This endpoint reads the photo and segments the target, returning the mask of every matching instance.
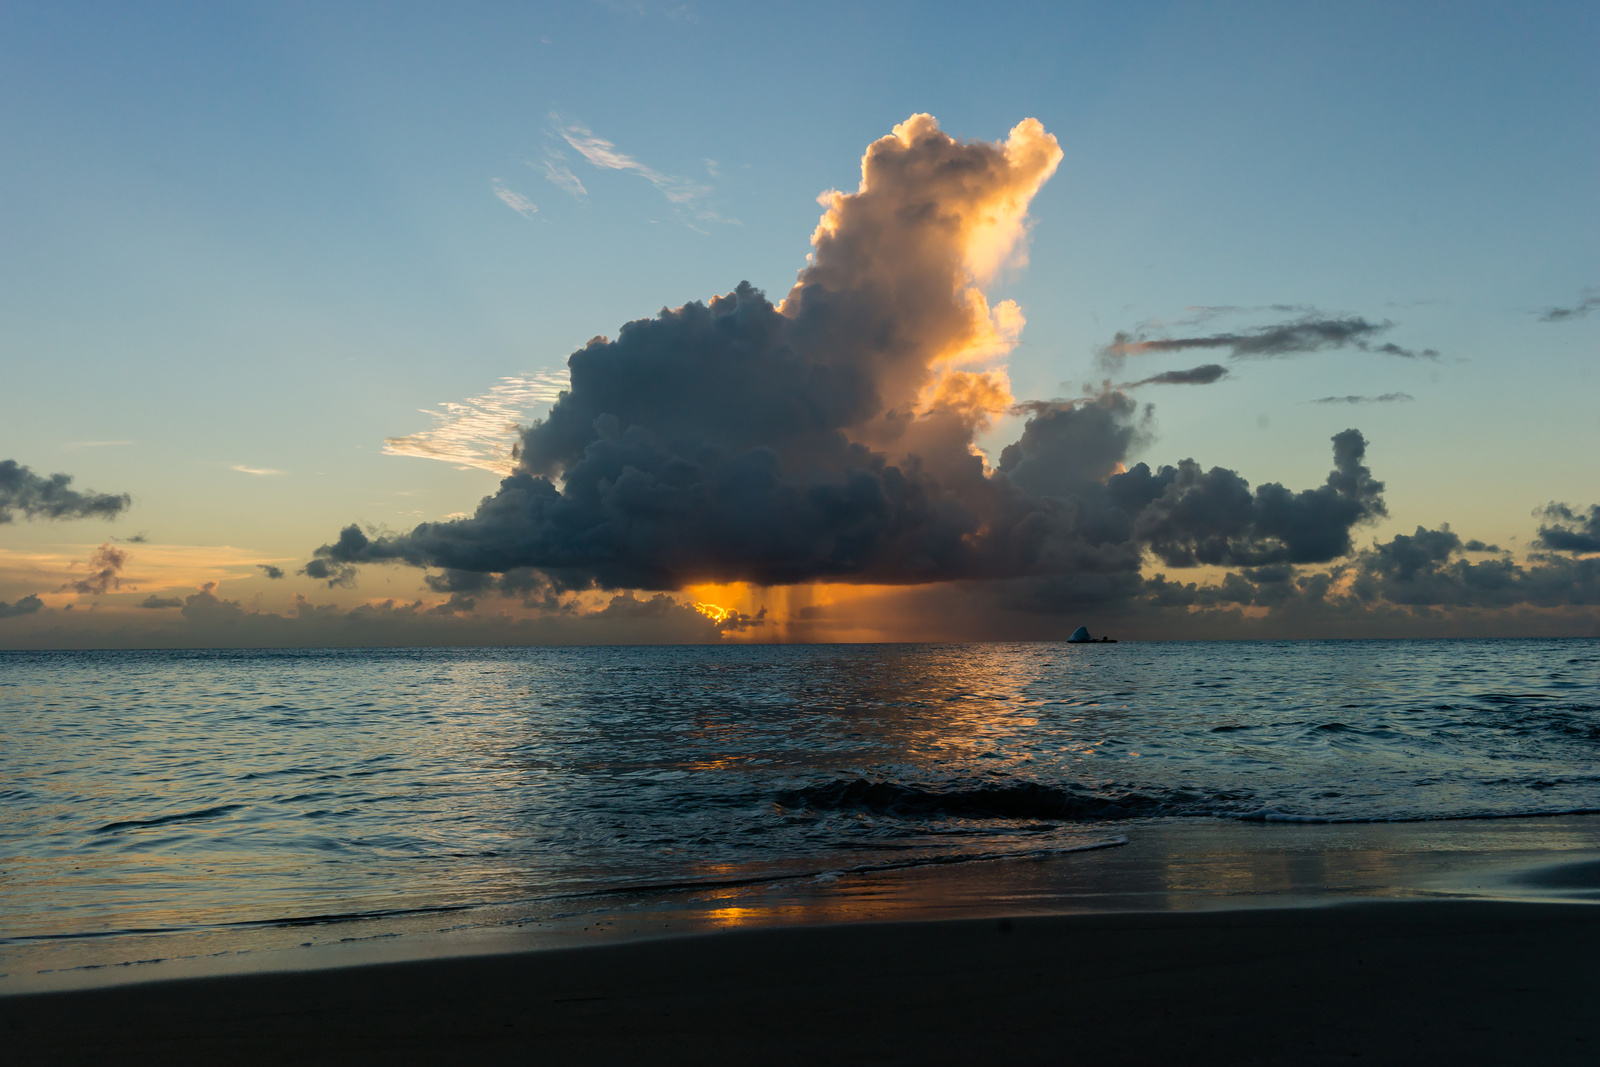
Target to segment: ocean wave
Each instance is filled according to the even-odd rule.
[[[1083,786],[1059,787],[1025,780],[1003,785],[984,784],[932,787],[855,778],[787,791],[776,798],[777,805],[792,812],[832,812],[874,815],[927,825],[940,819],[1001,820],[1012,822],[1089,823],[1154,818],[1211,818],[1243,821],[1319,824],[1401,823],[1536,818],[1600,814],[1600,807],[1577,805],[1504,810],[1406,811],[1367,814],[1285,810],[1253,794],[1233,790],[1208,794],[1190,790],[1104,789],[1094,792]],[[1519,784],[1536,792],[1573,782],[1566,779],[1537,779]],[[1330,798],[1343,798],[1343,792],[1323,793]]]
[[[941,788],[855,778],[788,791],[777,798],[778,805],[789,810],[849,811],[916,819],[938,818],[1029,820],[1059,822],[1093,822],[1168,815],[1219,814],[1253,803],[1252,795],[1241,793],[1221,793],[1208,796],[1180,790],[1163,792],[1126,791],[1108,794],[1071,786],[1063,787],[1028,781],[999,784],[953,785]]]

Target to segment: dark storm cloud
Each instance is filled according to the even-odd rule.
[[[1139,478],[1142,494],[1151,494],[1150,502],[1137,516],[1134,535],[1168,566],[1192,566],[1196,564],[1259,566],[1268,564],[1328,562],[1352,551],[1351,529],[1386,515],[1381,484],[1364,464],[1366,441],[1357,430],[1346,430],[1334,437],[1334,468],[1323,486],[1295,493],[1274,482],[1261,485],[1251,492],[1248,483],[1235,472],[1218,467],[1204,472],[1192,459],[1150,475],[1144,463],[1119,478]]]
[[[1600,552],[1600,505],[1591,505],[1586,514],[1561,503],[1552,503],[1544,508],[1541,513],[1545,521],[1538,529],[1538,544],[1547,549],[1577,553]]]
[[[132,498],[125,494],[103,494],[70,489],[72,477],[61,472],[45,477],[36,474],[29,468],[9,459],[0,461],[0,523],[11,523],[19,513],[26,519],[43,519],[114,518],[130,506]]]
[[[624,325],[614,339],[597,337],[569,358],[570,385],[546,416],[521,434],[516,468],[468,519],[420,524],[407,534],[375,534],[352,524],[316,551],[303,574],[348,584],[359,565],[390,562],[433,568],[426,581],[435,592],[472,597],[492,592],[558,605],[566,592],[591,588],[669,590],[704,581],[783,585],[819,581],[895,584],[1050,577],[1059,596],[1125,596],[1147,550],[1171,566],[1327,562],[1351,550],[1351,529],[1384,514],[1381,487],[1363,464],[1365,441],[1355,430],[1334,437],[1335,470],[1321,487],[1295,492],[1273,483],[1254,488],[1239,472],[1197,464],[1125,469],[1132,452],[1149,444],[1148,411],[1116,389],[1079,402],[1029,402],[1013,408],[1028,420],[988,471],[974,441],[1011,402],[1002,378],[965,370],[964,353],[1003,350],[1005,315],[993,314],[974,280],[995,265],[994,219],[1010,219],[1020,240],[1027,201],[1060,159],[1059,149],[1035,122],[1019,125],[1005,145],[956,142],[921,115],[869,148],[858,193],[830,194],[809,264],[780,306],[750,285]],[[1258,331],[1158,344],[1226,348],[1238,359],[1346,346],[1372,347],[1388,323],[1308,317]],[[1225,370],[1212,365],[1151,377],[1167,383],[1216,381]]]
[[[1462,539],[1447,526],[1431,529],[1419,526],[1412,532],[1369,546],[1327,572],[1298,573],[1291,567],[1247,569],[1209,585],[1175,582],[1160,574],[1144,581],[1141,593],[1143,606],[1159,609],[1269,607],[1281,617],[1324,624],[1388,618],[1389,623],[1442,618],[1427,614],[1438,609],[1495,612],[1527,608],[1582,609],[1600,606],[1600,559],[1575,559],[1539,553],[1520,563],[1507,557],[1473,562],[1463,558],[1466,553],[1499,551],[1493,546]]]
[[[30,615],[38,613],[43,608],[43,601],[36,595],[27,595],[9,604],[0,600],[0,619]]]
[[[1102,356],[1115,363],[1128,356],[1196,349],[1226,349],[1230,358],[1235,360],[1283,358],[1346,347],[1407,358],[1435,358],[1439,355],[1435,349],[1411,350],[1390,342],[1379,342],[1376,337],[1396,325],[1391,321],[1373,322],[1358,316],[1321,317],[1309,315],[1290,321],[1244,330],[1183,337],[1146,339],[1142,336],[1121,332],[1102,351]]]
[[[1224,367],[1217,364],[1207,364],[1183,370],[1168,371],[1126,384],[1122,388],[1129,389],[1152,384],[1211,384],[1227,376],[1230,372]]]
[[[1525,605],[1545,608],[1600,605],[1600,559],[1573,559],[1552,555],[1535,555],[1522,565],[1510,559],[1492,559],[1475,563],[1459,558],[1467,549],[1458,536],[1446,527],[1433,531],[1419,526],[1412,535],[1398,535],[1390,542],[1378,544],[1357,559],[1357,575],[1350,589],[1364,601],[1382,600],[1397,605],[1497,608]]]
[[[941,363],[954,354],[992,344],[999,328],[973,278],[994,268],[996,222],[1020,241],[1026,204],[1060,159],[1060,149],[1035,121],[1023,122],[1004,144],[958,143],[919,115],[870,147],[857,194],[833,194],[810,261],[780,309],[751,285],[625,325],[613,341],[598,337],[568,359],[571,387],[519,443],[518,468],[469,520],[424,524],[402,537],[371,539],[354,527],[316,553],[328,565],[394,560],[458,571],[503,573],[533,567],[564,587],[671,589],[693,581],[741,580],[780,585],[821,578],[908,583],[982,571],[990,562],[981,530],[1013,505],[1004,489],[990,482],[970,446],[1005,390],[994,378]]]
[[[184,607],[185,599],[176,597],[166,598],[150,595],[138,604],[139,608],[155,610]]]
[[[1360,395],[1329,396],[1310,401],[1317,404],[1359,404],[1405,402],[1413,401],[1414,397],[1409,394],[1401,392],[1391,392],[1374,396]]]
[[[1592,288],[1585,290],[1581,299],[1571,307],[1552,306],[1539,315],[1539,320],[1546,322],[1558,322],[1576,318],[1581,318],[1600,308],[1600,289]]]
[[[124,551],[113,547],[108,543],[102,545],[91,554],[87,565],[91,573],[84,578],[61,585],[55,592],[74,592],[81,595],[104,595],[121,587],[122,583],[120,573],[129,555]]]
[[[285,571],[277,566],[266,564],[258,564],[257,566],[266,578],[272,580],[277,580],[285,577]]]

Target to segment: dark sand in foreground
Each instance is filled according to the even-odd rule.
[[[1069,916],[761,929],[527,953],[293,973],[264,973],[0,998],[0,1030],[8,1063],[153,1062],[301,1063],[482,1061],[544,1063],[1208,1063],[1600,1063],[1600,908],[1585,905],[1434,901],[1259,910]]]

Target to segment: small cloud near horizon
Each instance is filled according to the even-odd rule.
[[[1403,402],[1413,401],[1415,397],[1403,392],[1392,392],[1374,396],[1360,395],[1328,396],[1309,401],[1316,404],[1361,404]]]

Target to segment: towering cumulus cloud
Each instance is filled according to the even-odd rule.
[[[596,338],[568,359],[571,383],[544,420],[522,433],[514,470],[469,519],[420,525],[400,537],[372,537],[353,525],[315,553],[318,573],[384,560],[445,568],[437,589],[526,591],[532,571],[554,588],[674,589],[695,582],[740,580],[771,586],[818,580],[899,583],[1081,573],[1136,573],[1147,547],[1169,562],[1322,562],[1350,549],[1350,527],[1382,513],[1381,489],[1362,464],[1365,441],[1353,430],[1335,438],[1335,470],[1325,486],[1298,494],[1274,485],[1251,489],[1236,473],[1194,465],[1124,470],[1130,449],[1144,442],[1143,412],[1119,390],[1078,402],[1033,403],[1023,434],[991,471],[973,442],[1013,401],[1003,364],[1024,323],[1011,301],[991,306],[984,292],[1000,271],[1023,261],[1029,203],[1063,158],[1057,142],[1035,119],[1024,120],[1000,143],[957,141],[919,114],[867,148],[857,192],[828,192],[808,263],[788,295],[776,306],[746,282],[728,294],[623,325],[615,340]],[[1207,367],[1182,380],[1214,380],[1222,369]]]

